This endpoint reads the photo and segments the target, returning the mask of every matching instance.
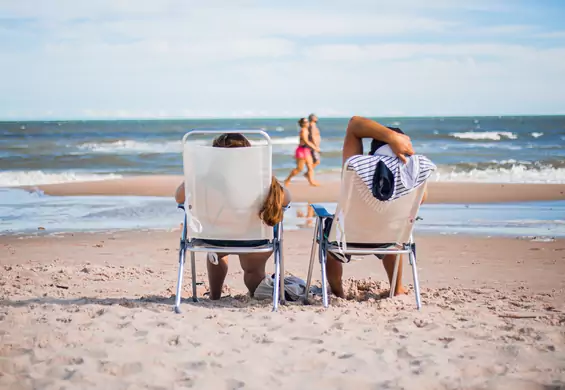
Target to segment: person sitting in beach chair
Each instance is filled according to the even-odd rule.
[[[282,221],[285,207],[289,204],[291,199],[289,191],[280,184],[273,175],[268,193],[262,204],[259,214],[260,219],[268,226],[273,227]],[[238,252],[241,266],[243,270],[244,282],[252,297],[258,286],[265,277],[265,264],[273,252],[245,253]],[[228,253],[208,253],[207,267],[211,301],[220,299],[224,282],[228,271]],[[213,142],[213,147],[222,148],[239,148],[250,147],[251,143],[243,134],[235,133],[225,133],[217,137]],[[241,251],[247,247],[257,247],[260,242],[242,240],[226,242],[206,239],[202,241],[206,244],[218,247],[241,247]],[[178,204],[184,204],[186,199],[184,182],[178,186],[175,195],[175,199]],[[248,222],[243,219],[239,221],[243,227]],[[222,210],[218,210],[218,218],[221,218]],[[247,217],[253,219],[253,215]]]
[[[391,286],[390,296],[406,293],[401,284],[402,276],[402,262],[398,256],[413,253],[411,234],[413,224],[418,207],[425,199],[425,183],[435,168],[434,164],[423,156],[414,156],[414,151],[409,137],[399,129],[386,127],[372,120],[360,117],[353,117],[349,122],[344,140],[342,156],[344,165],[344,177],[336,216],[328,213],[323,207],[312,205],[318,218],[316,237],[313,244],[307,287],[311,276],[315,242],[321,243],[320,260],[322,264],[324,305],[328,306],[325,288],[326,273],[331,292],[337,297],[344,298],[345,294],[342,283],[343,264],[349,261],[352,254],[374,254],[382,260]],[[369,156],[363,156],[363,138],[373,139]],[[387,237],[390,241],[371,241],[376,237]],[[391,234],[386,234],[386,230],[392,230]],[[347,225],[344,221],[348,214]],[[419,295],[416,301],[419,307]],[[382,217],[381,221],[373,220]],[[322,248],[330,248],[326,252]]]

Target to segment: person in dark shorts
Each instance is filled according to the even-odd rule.
[[[311,153],[313,165],[315,167],[319,165],[320,161],[320,155],[319,148],[320,150],[321,137],[319,129],[317,126],[318,118],[315,114],[310,114],[308,118],[309,122],[309,141],[313,143],[316,146],[318,150],[311,148]]]

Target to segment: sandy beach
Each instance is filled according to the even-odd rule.
[[[84,233],[33,237],[13,236],[0,238],[1,275],[0,280],[0,388],[18,389],[98,388],[102,389],[173,388],[254,389],[264,388],[351,389],[399,388],[416,389],[565,389],[565,240],[542,242],[523,239],[446,236],[423,236],[419,238],[419,262],[424,306],[421,312],[416,311],[413,294],[392,299],[381,298],[387,289],[381,264],[370,258],[354,261],[345,267],[347,281],[349,300],[334,299],[326,311],[317,300],[310,307],[295,303],[282,307],[279,313],[270,313],[270,304],[247,298],[237,260],[233,259],[223,299],[214,303],[205,298],[207,287],[204,260],[199,256],[197,274],[201,300],[197,305],[185,300],[182,315],[173,314],[171,304],[176,279],[178,232],[148,232]],[[311,239],[311,230],[287,232],[285,240],[286,271],[305,278]],[[189,297],[190,271],[183,292]],[[410,284],[410,272],[406,268],[405,283]]]
[[[565,184],[538,184],[516,183],[501,184],[495,183],[455,182],[429,182],[429,195],[427,203],[487,203],[556,200],[565,200]],[[76,182],[20,187],[29,190],[40,190],[49,195],[67,196],[72,195],[132,195],[155,196],[171,196],[182,181],[182,176],[141,176],[110,180],[86,182]],[[336,202],[339,195],[339,179],[332,179],[326,178],[320,187],[311,187],[305,181],[297,180],[291,183],[289,187],[291,191],[295,202]]]

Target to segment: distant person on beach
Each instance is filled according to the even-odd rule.
[[[319,129],[317,126],[318,118],[315,114],[311,113],[308,118],[309,122],[309,141],[313,143],[317,147],[318,151],[317,151],[310,147],[311,150],[313,165],[314,168],[320,164],[320,151],[321,137]]]
[[[398,129],[388,128],[372,120],[360,117],[354,116],[349,122],[343,144],[342,159],[344,164],[350,157],[363,154],[363,138],[373,139],[370,154],[374,154],[380,146],[388,145],[392,151],[403,163],[407,163],[407,156],[412,156],[414,152],[410,138]],[[327,277],[332,293],[338,297],[345,298],[342,282],[343,268],[343,262],[339,260],[337,256],[343,256],[342,254],[327,252]],[[392,282],[393,273],[396,260],[396,255],[389,255],[383,256],[379,255],[382,260],[390,282]],[[402,263],[401,261],[398,272],[395,295],[405,294],[406,292],[401,284],[402,276]],[[331,227],[331,222],[325,227],[328,234]]]
[[[320,152],[319,148],[310,140],[309,133],[309,121],[305,118],[301,118],[298,122],[300,128],[299,133],[299,144],[295,151],[296,168],[291,171],[284,183],[285,187],[288,187],[292,178],[302,172],[305,165],[307,169],[305,176],[311,186],[319,186],[319,183],[314,180],[314,165],[312,155],[312,151]]]
[[[274,226],[283,219],[283,208],[289,204],[291,199],[290,194],[284,187],[282,187],[276,178],[272,177],[269,192],[262,206],[259,216],[263,222],[269,226]],[[240,264],[243,270],[243,274],[244,282],[252,298],[256,289],[265,277],[265,265],[272,252],[266,253],[239,254]],[[210,290],[210,300],[216,300],[220,299],[223,286],[228,270],[228,254],[218,254],[218,264],[213,264],[209,261],[206,262],[208,274]],[[248,139],[240,133],[227,133],[219,136],[213,142],[213,147],[228,148],[250,147],[251,145]],[[183,204],[186,198],[185,191],[185,186],[183,181],[178,187],[175,194],[175,199],[178,204]],[[218,246],[229,246],[226,243],[219,240],[206,240],[207,243]],[[257,242],[247,242],[248,246],[257,245]]]

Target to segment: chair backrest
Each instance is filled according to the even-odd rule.
[[[272,148],[269,136],[261,131],[193,131],[186,134],[183,140],[183,159],[186,197],[185,208],[188,218],[188,236],[192,238],[226,240],[260,240],[273,238],[273,229],[262,222],[259,217],[259,212],[269,190],[272,176]],[[192,141],[193,135],[211,134],[218,135],[224,133],[254,134],[262,136],[265,140],[250,147],[232,148],[224,148],[212,147],[211,142],[207,144]]]
[[[368,187],[358,175],[346,165],[344,169],[339,198],[335,216],[329,236],[329,242],[361,243],[365,244],[390,243],[408,243],[413,230],[414,224],[427,183],[424,183],[406,195],[392,201],[380,201],[374,197]]]

